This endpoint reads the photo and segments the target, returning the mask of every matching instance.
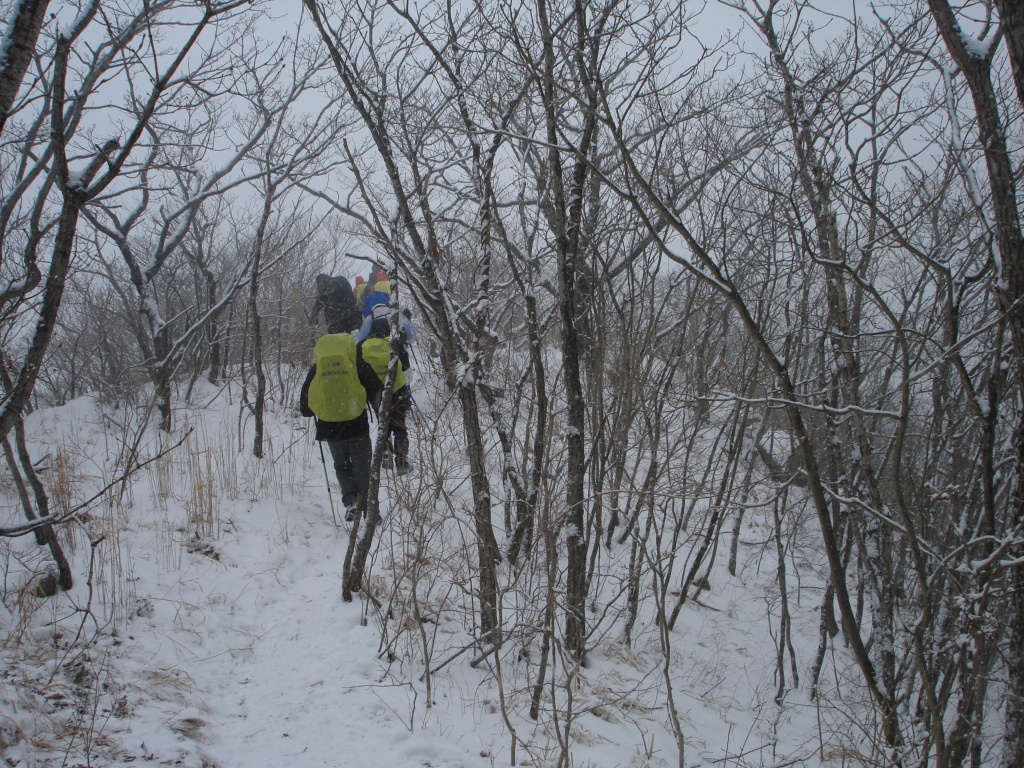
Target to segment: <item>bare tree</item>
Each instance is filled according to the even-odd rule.
[[[249,285],[250,303],[256,298],[272,216],[278,211],[281,196],[295,185],[294,177],[309,174],[303,167],[321,164],[324,144],[331,142],[337,127],[312,125],[304,138],[293,139],[288,110],[304,92],[320,66],[317,62],[302,64],[284,48],[263,51],[247,30],[239,29],[237,40],[221,35],[221,47],[209,52],[206,69],[215,79],[202,85],[201,95],[188,105],[192,119],[176,123],[170,120],[150,125],[150,149],[138,172],[142,182],[129,210],[120,196],[98,204],[103,215],[89,214],[91,223],[115,245],[125,263],[147,331],[139,340],[156,389],[162,430],[171,427],[171,382],[186,350],[244,285]],[[264,200],[256,216],[254,241],[223,283],[202,313],[195,313],[194,296],[176,304],[164,272],[196,250],[188,246],[202,209],[242,186],[259,183]],[[233,151],[215,168],[203,169],[203,157],[212,151],[226,129],[236,136]],[[256,397],[257,446],[261,445],[262,394]],[[262,352],[258,317],[254,317],[255,351]],[[299,238],[275,254],[278,259],[304,241]],[[248,113],[240,119],[238,102],[244,96],[249,103]],[[237,102],[232,110],[227,110],[227,99]],[[180,318],[192,315],[191,322],[181,323]],[[287,220],[295,223],[302,217],[292,215]],[[257,366],[257,380],[262,376],[262,366]],[[292,68],[281,66],[290,58]],[[230,71],[230,82],[222,79]],[[278,82],[288,76],[288,84]],[[210,291],[209,274],[205,286]]]
[[[390,205],[381,205],[375,180],[364,177],[355,164],[355,157],[350,154],[350,163],[366,213],[357,212],[351,206],[335,205],[359,219],[396,267],[396,277],[409,283],[414,297],[432,331],[441,344],[446,383],[458,394],[462,414],[474,501],[473,522],[476,531],[480,580],[479,594],[481,642],[499,643],[497,562],[501,559],[491,520],[492,503],[478,393],[474,377],[483,359],[477,341],[457,324],[457,306],[441,278],[450,247],[441,232],[442,220],[433,206],[448,204],[433,198],[429,182],[436,172],[418,120],[405,120],[404,101],[410,111],[419,86],[411,68],[401,69],[411,56],[410,42],[417,40],[415,32],[370,43],[382,29],[379,9],[350,9],[338,19],[329,19],[315,0],[304,0],[304,4],[329,52],[344,91],[371,138],[372,147],[383,166],[386,188],[393,197]]]
[[[152,119],[176,98],[178,73],[215,19],[229,16],[244,3],[232,0],[195,9],[172,1],[113,10],[101,9],[99,2],[86,2],[69,27],[54,17],[47,28],[43,27],[47,3],[16,3],[0,69],[0,106],[5,154],[16,153],[12,171],[4,174],[0,214],[1,272],[5,285],[0,294],[0,328],[4,339],[18,338],[19,349],[3,348],[3,398],[0,404],[0,433],[13,474],[17,472],[7,436],[15,430],[20,464],[33,493],[20,484],[22,504],[40,543],[48,544],[58,569],[57,587],[69,589],[73,579],[49,517],[48,500],[31,464],[21,426],[55,332],[67,282],[76,254],[76,235],[82,210],[117,185]],[[173,15],[175,26],[185,26],[187,33],[166,47],[151,33]],[[130,94],[120,106],[103,102],[104,84],[120,79]],[[118,136],[97,142],[93,138],[98,114],[105,111]],[[28,84],[23,83],[32,55],[39,64],[36,78]],[[132,89],[132,76],[151,85],[144,91]],[[21,264],[15,264],[9,254],[21,249]],[[45,36],[48,42],[40,48],[38,40]],[[39,253],[48,248],[48,259]]]
[[[944,44],[969,89],[978,131],[978,142],[987,172],[989,198],[983,205],[991,217],[988,223],[995,240],[995,273],[992,285],[1006,318],[1014,350],[1010,363],[1015,378],[1012,383],[1018,402],[1024,389],[1024,238],[1016,189],[1019,169],[1014,167],[1009,148],[1004,111],[1007,105],[1001,98],[992,79],[1001,32],[988,4],[968,3],[956,12],[948,0],[929,0],[928,6]],[[1024,761],[1024,653],[1020,651],[1024,636],[1024,581],[1017,568],[1009,579],[1008,626],[1010,636],[1007,657],[1009,688],[1006,707],[1006,744],[1002,765],[1015,765]],[[1024,410],[1019,410],[1014,438],[1018,460],[1013,492],[1007,506],[986,516],[981,535],[993,538],[989,545],[982,547],[983,560],[991,557],[1007,534],[1017,540],[1010,550],[1019,556],[1024,552],[1024,460]],[[1002,38],[1006,44],[1016,85],[1019,106],[1024,105],[1024,13],[1019,4],[999,2],[998,6],[1002,22]],[[995,567],[988,576],[998,581],[1004,575]],[[981,21],[968,27],[973,14],[981,13]],[[990,400],[993,409],[997,400]]]
[[[179,70],[214,19],[237,10],[243,2],[214,3],[188,12],[193,18],[185,41],[169,50],[156,49],[156,38],[144,34],[170,12],[189,7],[166,1],[122,15],[99,14],[98,3],[89,3],[69,30],[57,30],[45,57],[50,69],[49,77],[33,85],[44,98],[28,102],[40,105],[40,112],[27,118],[29,142],[42,138],[41,127],[46,120],[51,128],[41,147],[39,159],[31,166],[21,163],[22,178],[14,184],[4,203],[4,240],[10,245],[12,223],[24,245],[24,279],[11,282],[1,298],[9,314],[11,303],[20,303],[42,280],[35,256],[40,246],[50,242],[51,253],[33,328],[21,363],[12,370],[12,385],[6,392],[0,411],[0,435],[6,436],[28,403],[53,332],[74,251],[74,240],[79,217],[84,207],[106,191],[118,179],[146,131],[147,124],[177,91]],[[123,135],[87,149],[85,167],[72,172],[70,165],[78,135],[87,129],[82,120],[101,106],[89,102],[97,97],[99,83],[112,72],[130,73],[134,66],[136,73],[147,72],[152,86],[147,92],[134,94]],[[80,71],[72,69],[72,58],[80,53],[74,44],[94,22],[103,28],[107,44],[83,50],[84,67]],[[36,196],[25,222],[11,220],[15,210],[31,193]],[[51,214],[48,200],[52,189],[60,195],[59,213]],[[68,75],[76,79],[75,97],[67,99]],[[145,36],[147,52],[131,49],[133,41]]]

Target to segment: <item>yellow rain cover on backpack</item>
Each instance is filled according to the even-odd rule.
[[[347,333],[324,335],[318,339],[314,347],[314,357],[316,365],[316,373],[308,391],[308,405],[313,412],[321,421],[336,422],[350,421],[361,415],[366,405],[366,392],[358,378],[355,337]]]
[[[382,338],[368,338],[363,342],[362,351],[364,360],[371,365],[380,379],[382,384],[385,383],[391,358],[390,340]],[[406,385],[407,381],[401,362],[398,362],[398,370],[393,389],[395,391]]]

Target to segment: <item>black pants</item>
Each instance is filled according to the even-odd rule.
[[[334,466],[342,492],[342,502],[347,507],[355,506],[360,493],[365,500],[369,486],[372,449],[369,434],[352,438],[326,441],[331,452]]]
[[[389,436],[394,454],[396,467],[400,469],[408,466],[409,442],[407,423],[407,417],[411,407],[411,393],[408,386],[404,386],[393,394],[390,411],[389,430]]]

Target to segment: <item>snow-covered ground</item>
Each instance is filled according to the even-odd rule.
[[[643,766],[841,765],[854,704],[837,704],[847,661],[830,657],[821,683],[828,696],[812,702],[803,681],[777,702],[778,591],[770,528],[755,517],[744,533],[738,577],[729,577],[720,554],[709,591],[685,605],[673,631],[662,635],[646,602],[627,646],[617,615],[629,545],[616,545],[601,555],[589,622],[597,628],[588,664],[568,685],[562,664],[549,673],[538,721],[528,718],[539,653],[531,622],[542,606],[529,572],[514,575],[504,566],[506,643],[499,655],[482,656],[472,640],[474,547],[463,515],[469,504],[451,413],[420,396],[427,419],[412,430],[417,471],[400,479],[387,472],[381,489],[385,521],[369,568],[376,599],[341,600],[341,572],[349,534],[333,523],[320,457],[304,422],[285,406],[268,415],[268,457],[254,460],[235,392],[200,391],[178,412],[177,437],[193,430],[184,444],[108,493],[72,531],[77,582],[72,592],[42,601],[18,589],[25,571],[46,562],[31,536],[8,542],[0,699],[0,749],[7,766],[119,766],[146,764],[227,768],[331,766],[458,767],[504,765]],[[37,412],[28,421],[30,441],[57,504],[73,505],[118,476],[116,460],[134,445],[130,411],[83,398],[64,407]],[[805,676],[817,649],[820,586],[814,554],[801,549],[795,525],[791,569],[797,670]],[[666,693],[665,641],[674,706],[685,747],[680,757]],[[20,520],[17,497],[4,485],[5,522]],[[143,459],[159,451],[149,431],[139,445]]]

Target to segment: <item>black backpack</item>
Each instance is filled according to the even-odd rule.
[[[329,333],[355,333],[362,323],[362,316],[349,281],[343,276],[332,277],[321,273],[316,279],[317,291],[313,314],[313,323],[322,309]]]

